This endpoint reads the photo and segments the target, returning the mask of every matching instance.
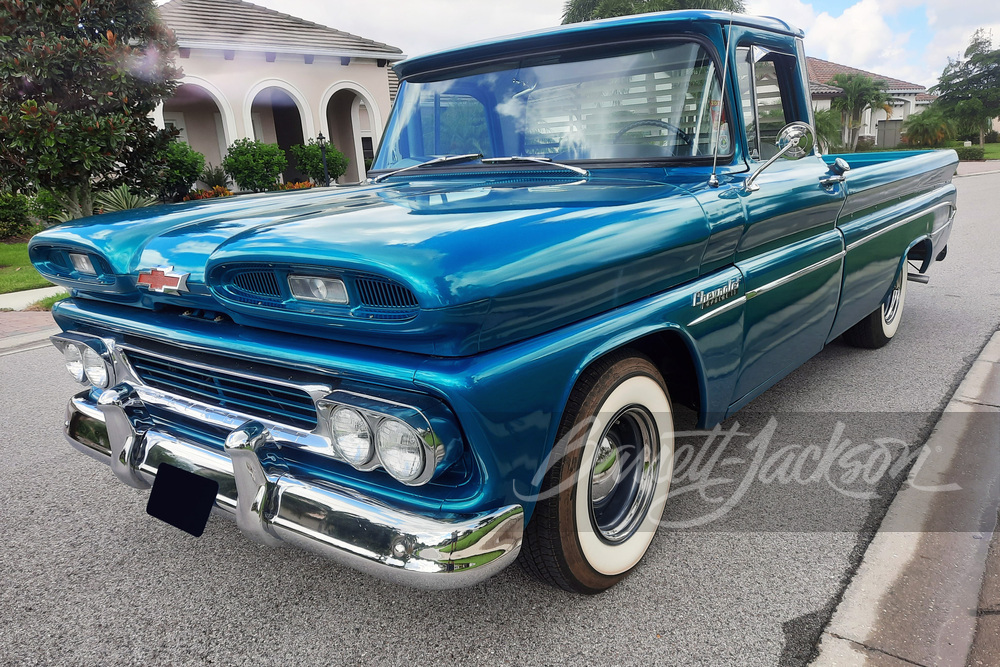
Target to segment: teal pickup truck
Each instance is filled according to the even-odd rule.
[[[245,535],[264,544],[293,543],[355,568],[410,585],[438,588],[476,584],[516,560],[545,581],[583,594],[606,590],[638,565],[652,539],[667,501],[673,463],[674,408],[688,405],[704,428],[724,420],[838,337],[866,349],[886,345],[901,326],[907,286],[944,257],[956,206],[954,151],[822,156],[815,144],[801,32],[776,19],[685,10],[567,26],[413,58],[396,66],[402,85],[367,182],[357,187],[239,197],[97,216],[52,228],[31,240],[30,255],[40,273],[73,292],[53,313],[63,332],[53,338],[71,374],[86,387],[70,400],[64,431],[75,448],[106,463],[125,484],[150,489],[149,513],[197,536],[213,510],[232,515]]]

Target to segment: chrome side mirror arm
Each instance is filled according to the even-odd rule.
[[[755,192],[759,190],[759,186],[755,182],[760,174],[780,158],[791,152],[795,159],[805,156],[806,152],[798,147],[803,137],[810,136],[815,144],[813,128],[806,123],[797,121],[789,124],[782,128],[778,135],[778,139],[776,143],[780,148],[778,152],[755,170],[743,185],[744,192]],[[793,149],[798,149],[799,154],[794,154]]]

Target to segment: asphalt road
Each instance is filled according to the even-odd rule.
[[[715,466],[689,466],[674,488],[693,491],[709,477],[718,485],[679,495],[666,513],[674,528],[660,531],[639,570],[614,589],[597,597],[577,597],[537,583],[515,566],[476,588],[444,593],[411,591],[371,579],[292,549],[257,547],[243,538],[230,520],[213,517],[203,538],[194,539],[145,515],[146,494],[118,484],[108,468],[72,450],[58,434],[66,399],[76,391],[53,348],[0,356],[0,663],[147,664],[549,664],[553,663],[743,665],[802,664],[807,658],[901,478],[882,475],[848,477],[844,469],[808,484],[782,483],[774,465],[754,479],[770,478],[742,493],[737,486],[759,449],[736,443]],[[753,403],[738,418],[741,433],[761,434],[773,416],[778,430],[767,446],[772,455],[786,445],[826,447],[837,424],[855,443],[885,437],[919,446],[970,363],[1000,322],[1000,238],[994,215],[1000,174],[958,178],[960,209],[947,260],[934,268],[929,286],[910,283],[901,330],[891,345],[879,351],[856,350],[838,341]],[[700,527],[682,527],[729,506],[731,511]]]

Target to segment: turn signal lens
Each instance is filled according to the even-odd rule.
[[[388,418],[380,423],[377,430],[377,447],[380,461],[386,470],[395,478],[404,483],[412,482],[422,475],[424,467],[424,449],[418,433],[399,420]]]
[[[297,299],[323,302],[337,304],[349,304],[346,288],[342,280],[334,278],[329,278],[306,276],[293,276],[288,276],[288,282],[291,293]]]
[[[95,269],[91,260],[87,255],[75,253],[70,253],[69,257],[76,271],[82,274],[96,276],[97,272]]]
[[[86,380],[82,353],[79,347],[68,343],[63,350],[67,370],[70,374],[77,382],[84,383]]]
[[[105,361],[100,354],[90,347],[86,347],[83,352],[83,368],[87,378],[95,387],[102,388],[107,388],[109,376]]]
[[[361,466],[369,462],[373,454],[372,433],[366,421],[357,411],[344,407],[336,409],[333,413],[331,421],[336,447],[347,462],[356,467]]]

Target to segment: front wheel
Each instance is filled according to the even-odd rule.
[[[570,591],[592,594],[606,590],[627,575],[645,554],[660,521],[669,489],[673,462],[673,420],[668,392],[661,375],[649,359],[637,354],[617,353],[598,362],[584,373],[571,394],[533,516],[526,529],[521,561],[527,571],[547,582]]]
[[[876,349],[884,346],[895,336],[900,324],[908,280],[909,263],[904,261],[891,290],[883,302],[871,313],[844,333],[845,341],[853,346],[871,349]]]

